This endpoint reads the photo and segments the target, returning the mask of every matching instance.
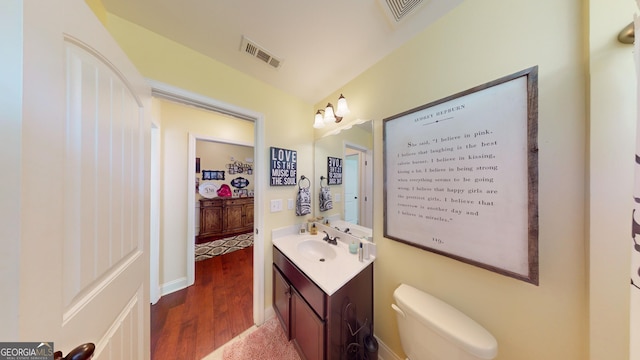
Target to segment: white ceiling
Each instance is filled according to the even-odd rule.
[[[385,0],[164,0],[102,0],[107,11],[193,49],[205,55],[313,104],[332,93],[387,55],[464,0],[427,0],[395,24],[385,13],[388,8]],[[243,35],[277,58],[282,59],[281,66],[277,69],[239,49]],[[411,3],[416,0],[392,0],[402,5]]]

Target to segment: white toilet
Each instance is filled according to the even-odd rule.
[[[494,359],[497,355],[497,341],[486,329],[458,310],[433,296],[405,284],[401,284],[394,292],[395,304],[391,306],[397,313],[399,330],[402,347],[409,360],[463,360]]]

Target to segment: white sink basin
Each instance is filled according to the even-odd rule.
[[[321,240],[306,240],[298,243],[297,247],[297,251],[302,255],[309,260],[314,261],[323,261],[332,260],[336,258],[336,250],[331,247],[335,245],[331,245]]]
[[[375,255],[363,261],[358,261],[358,256],[350,253],[348,243],[341,239],[337,240],[337,245],[330,244],[322,240],[325,234],[312,235],[292,233],[272,236],[273,245],[328,295],[332,295],[351,279],[356,276],[364,269],[375,261]],[[351,235],[343,235],[345,239]]]

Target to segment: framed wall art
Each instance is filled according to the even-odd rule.
[[[215,170],[202,170],[202,180],[225,180],[225,171]]]
[[[328,180],[327,178],[328,185],[338,185],[342,184],[343,165],[343,161],[341,158],[331,157],[327,157],[327,168]]]
[[[270,186],[293,186],[297,185],[297,151],[274,147],[270,147]]]
[[[538,85],[536,66],[399,114],[383,120],[384,224],[384,236],[423,249],[538,285],[538,182],[537,129]]]

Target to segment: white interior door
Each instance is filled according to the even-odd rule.
[[[81,343],[92,342],[97,346],[95,359],[149,359],[149,211],[148,200],[150,136],[150,91],[147,84],[82,0],[49,0],[45,1],[22,1],[24,62],[21,150],[21,180],[19,260],[19,341],[54,341],[56,349],[65,353]]]
[[[360,153],[345,155],[344,178],[344,220],[353,224],[359,224],[359,207],[360,202],[359,197],[360,171],[359,167],[360,161]]]

